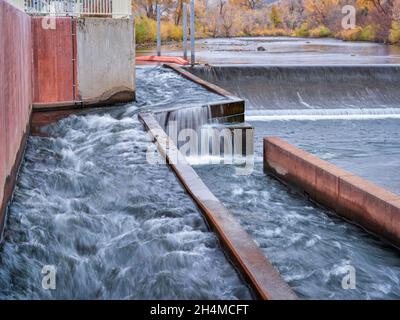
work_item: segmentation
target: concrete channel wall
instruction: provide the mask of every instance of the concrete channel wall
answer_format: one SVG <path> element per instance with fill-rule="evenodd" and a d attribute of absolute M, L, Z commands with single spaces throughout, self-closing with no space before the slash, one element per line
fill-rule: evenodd
<path fill-rule="evenodd" d="M 400 247 L 400 196 L 392 193 L 365 180 L 316 157 L 278 138 L 272 137 L 264 139 L 264 167 L 280 179 L 294 185 L 302 190 L 313 200 L 333 210 L 343 217 L 386 239 L 396 246 Z"/>
<path fill-rule="evenodd" d="M 78 76 L 79 82 L 79 91 L 82 101 L 89 104 L 101 101 L 116 102 L 125 102 L 132 101 L 135 97 L 135 57 L 134 34 L 134 24 L 132 19 L 111 19 L 89 18 L 80 18 L 77 23 Z"/>
<path fill-rule="evenodd" d="M 4 1 L 0 0 L 0 108 L 0 232 L 1 232 L 5 217 L 6 204 L 11 197 L 19 165 L 23 152 L 25 143 L 29 130 L 29 122 L 32 105 L 32 88 L 31 84 L 32 52 L 31 27 L 31 18 L 23 12 Z"/>

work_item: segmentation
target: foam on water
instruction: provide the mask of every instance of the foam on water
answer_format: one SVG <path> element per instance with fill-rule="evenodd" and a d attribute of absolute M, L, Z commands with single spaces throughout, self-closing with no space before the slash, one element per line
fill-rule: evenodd
<path fill-rule="evenodd" d="M 5 242 L 0 251 L 0 299 L 54 298 L 115 299 L 222 298 L 233 299 L 250 297 L 248 290 L 224 256 L 213 233 L 209 232 L 198 210 L 166 165 L 149 165 L 145 158 L 149 148 L 155 148 L 135 116 L 138 111 L 150 109 L 156 111 L 178 106 L 191 107 L 173 115 L 185 127 L 198 128 L 208 124 L 209 109 L 192 108 L 222 99 L 173 72 L 156 67 L 138 69 L 138 102 L 93 114 L 69 117 L 47 128 L 50 137 L 31 137 L 9 213 Z M 268 82 L 253 88 L 259 94 L 261 105 L 254 99 L 249 116 L 264 121 L 252 122 L 256 127 L 255 170 L 250 176 L 237 176 L 234 166 L 208 165 L 196 168 L 211 190 L 228 206 L 297 293 L 304 298 L 362 299 L 377 298 L 400 298 L 400 260 L 397 252 L 374 237 L 313 205 L 305 199 L 264 174 L 262 167 L 262 138 L 266 135 L 280 135 L 316 154 L 328 160 L 343 159 L 364 170 L 359 161 L 370 155 L 371 163 L 383 163 L 375 154 L 386 157 L 384 171 L 393 177 L 399 148 L 396 143 L 398 119 L 350 122 L 348 117 L 375 117 L 397 115 L 398 92 L 396 79 L 389 80 L 386 88 L 376 81 L 377 89 L 365 87 L 369 72 L 360 71 L 361 82 L 346 92 L 345 99 L 337 98 L 337 89 L 326 95 L 315 89 L 318 84 L 331 82 L 331 87 L 340 89 L 343 78 L 338 71 L 332 79 L 327 70 L 322 68 L 314 74 L 302 75 L 297 70 L 289 76 L 283 72 L 280 78 L 261 78 Z M 57 269 L 57 291 L 43 290 L 41 269 L 45 265 L 55 265 Z M 344 290 L 340 285 L 349 265 L 356 268 L 357 290 Z M 288 120 L 294 117 L 325 118 L 346 117 L 346 122 L 290 121 L 270 121 L 274 119 Z M 302 82 L 313 77 L 322 78 L 303 90 L 288 89 L 287 80 L 296 78 L 301 89 Z M 327 147 L 327 137 L 336 137 L 336 147 Z M 160 116 L 161 125 L 168 127 L 167 119 Z M 378 73 L 376 79 L 394 76 Z M 358 95 L 366 93 L 370 95 L 362 101 Z M 394 148 L 383 148 L 385 141 Z M 387 165 L 392 158 L 393 166 Z M 190 159 L 195 163 L 200 159 Z"/>
<path fill-rule="evenodd" d="M 302 121 L 333 120 L 357 120 L 400 119 L 400 108 L 353 108 L 331 109 L 313 109 L 299 109 L 277 110 L 250 110 L 246 112 L 246 121 L 291 121 L 293 120 Z"/>
<path fill-rule="evenodd" d="M 332 299 L 400 299 L 400 259 L 398 251 L 383 243 L 361 229 L 345 222 L 325 210 L 313 205 L 301 195 L 289 189 L 263 172 L 262 155 L 257 154 L 254 172 L 249 176 L 240 176 L 235 173 L 233 166 L 224 165 L 204 166 L 196 166 L 196 171 L 215 195 L 227 206 L 258 244 L 291 287 L 301 298 Z M 349 266 L 356 269 L 356 290 L 345 290 L 342 286 L 342 280 L 349 272 Z M 256 151 L 261 151 L 258 145 Z"/>
<path fill-rule="evenodd" d="M 174 72 L 155 68 L 138 70 L 138 102 L 100 113 L 81 116 L 71 116 L 47 128 L 48 137 L 30 137 L 24 161 L 9 211 L 4 243 L 0 251 L 0 299 L 229 299 L 250 298 L 249 291 L 225 257 L 214 234 L 209 231 L 200 213 L 166 164 L 150 165 L 146 160 L 146 151 L 155 147 L 134 113 L 143 108 L 159 108 L 160 104 L 171 104 L 176 99 L 183 102 L 187 93 L 191 102 L 202 103 L 213 96 L 179 77 Z M 56 281 L 56 290 L 43 290 L 41 269 L 46 265 L 53 265 L 57 268 Z M 174 97 L 169 91 L 178 89 L 183 93 Z"/>
<path fill-rule="evenodd" d="M 218 66 L 192 69 L 195 74 L 219 85 L 246 100 L 246 120 L 255 127 L 255 167 L 251 175 L 241 176 L 236 174 L 234 166 L 226 165 L 197 165 L 196 170 L 208 186 L 231 210 L 257 242 L 293 289 L 303 298 L 342 299 L 400 299 L 400 259 L 398 251 L 359 228 L 343 221 L 326 210 L 313 205 L 301 195 L 265 174 L 263 170 L 263 137 L 268 136 L 278 136 L 310 152 L 393 191 L 400 194 L 399 163 L 400 91 L 400 66 Z M 341 281 L 348 274 L 349 266 L 356 269 L 356 290 L 344 290 Z"/>

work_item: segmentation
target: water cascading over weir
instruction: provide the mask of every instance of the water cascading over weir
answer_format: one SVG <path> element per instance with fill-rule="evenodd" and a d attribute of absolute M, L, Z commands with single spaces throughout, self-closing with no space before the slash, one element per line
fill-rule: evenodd
<path fill-rule="evenodd" d="M 137 93 L 134 70 L 133 23 L 130 12 L 120 8 L 102 12 L 87 12 L 83 6 L 72 7 L 72 17 L 56 17 L 56 29 L 42 29 L 43 17 L 38 17 L 46 7 L 24 6 L 18 9 L 7 2 L 0 0 L 0 25 L 6 32 L 1 41 L 10 52 L 0 51 L 1 83 L 7 83 L 0 107 L 0 185 L 3 221 L 7 207 L 9 212 L 0 263 L 0 298 L 108 299 L 247 299 L 254 297 L 263 299 L 342 298 L 399 297 L 398 253 L 358 228 L 329 217 L 327 210 L 309 203 L 308 199 L 321 200 L 321 186 L 334 200 L 338 213 L 353 205 L 355 216 L 364 214 L 365 203 L 372 204 L 374 221 L 365 227 L 397 245 L 398 195 L 387 192 L 279 140 L 264 137 L 273 133 L 297 138 L 311 152 L 321 136 L 325 140 L 330 129 L 335 137 L 340 123 L 308 124 L 309 120 L 390 119 L 379 125 L 395 132 L 399 117 L 398 66 L 303 66 L 228 66 L 181 68 L 174 65 L 137 68 L 139 79 Z M 218 154 L 200 154 L 204 161 L 187 156 L 179 150 L 186 143 L 187 133 L 179 140 L 179 133 L 186 130 L 192 134 L 207 133 L 206 145 L 210 150 L 216 140 Z M 359 292 L 337 291 L 341 272 L 350 261 L 360 268 Z M 36 285 L 43 264 L 57 266 L 60 278 L 59 291 L 44 291 Z M 263 172 L 264 167 L 282 181 L 295 183 L 307 198 L 289 192 Z M 376 123 L 354 124 L 340 133 L 351 139 L 353 131 L 370 132 Z M 250 162 L 223 162 L 227 149 L 240 160 L 250 157 Z M 344 193 L 334 193 L 345 184 L 350 196 L 346 207 L 340 207 Z M 304 120 L 308 126 L 303 130 L 290 120 Z M 332 156 L 326 151 L 324 141 L 318 145 L 324 156 Z M 23 40 L 12 42 L 12 32 Z M 384 207 L 385 218 L 375 214 Z M 35 16 L 26 15 L 28 10 L 36 10 Z M 17 22 L 15 28 L 10 30 L 11 19 Z M 352 161 L 350 147 L 343 145 Z M 60 63 L 47 65 L 48 58 Z M 149 154 L 157 161 L 149 165 Z M 372 280 L 373 276 L 380 280 L 379 287 Z M 305 172 L 302 179 L 292 179 Z M 19 169 L 21 173 L 14 189 Z"/>
<path fill-rule="evenodd" d="M 195 170 L 215 194 L 227 205 L 285 277 L 292 288 L 298 285 L 296 291 L 301 297 L 350 298 L 395 298 L 399 296 L 398 277 L 385 277 L 382 272 L 396 272 L 400 230 L 400 181 L 396 178 L 399 167 L 398 136 L 400 101 L 399 91 L 400 79 L 398 65 L 321 66 L 315 65 L 302 66 L 208 65 L 184 68 L 202 79 L 216 84 L 244 99 L 246 103 L 245 121 L 255 128 L 255 160 L 253 172 L 244 177 L 238 177 L 232 168 L 206 165 L 197 166 Z M 355 268 L 364 280 L 357 282 L 357 292 L 345 292 L 340 289 L 340 275 L 348 267 Z M 337 224 L 336 218 L 330 218 L 332 212 L 355 225 L 344 222 Z M 376 280 L 384 282 L 385 290 L 376 289 Z M 395 247 L 388 249 L 387 242 Z"/>
<path fill-rule="evenodd" d="M 0 297 L 5 298 L 206 298 L 214 297 L 246 298 L 250 296 L 248 289 L 222 255 L 219 246 L 208 232 L 204 222 L 191 215 L 197 212 L 191 203 L 183 204 L 181 188 L 175 184 L 169 186 L 174 192 L 166 194 L 165 190 L 154 188 L 154 177 L 146 180 L 144 171 L 151 174 L 144 166 L 146 153 L 132 154 L 132 149 L 145 151 L 145 139 L 138 131 L 135 112 L 132 119 L 126 106 L 104 115 L 92 114 L 90 108 L 134 100 L 136 91 L 134 70 L 133 23 L 130 12 L 87 12 L 84 7 L 73 7 L 67 16 L 63 10 L 50 18 L 45 14 L 56 8 L 39 5 L 13 6 L 18 2 L 0 0 L 0 9 L 4 46 L 10 52 L 1 51 L 1 83 L 11 83 L 15 85 L 4 86 L 6 101 L 1 100 L 1 151 L 1 184 L 3 191 L 1 221 L 7 224 L 2 250 L 1 282 Z M 232 260 L 257 297 L 264 299 L 295 298 L 294 294 L 252 240 L 217 199 L 199 181 L 196 189 L 189 189 L 208 220 L 216 229 Z M 244 106 L 242 100 L 237 99 L 208 105 L 204 120 L 208 118 L 243 118 Z M 37 275 L 48 262 L 57 265 L 61 283 L 57 292 L 45 291 L 35 286 Z M 139 194 L 147 187 L 129 184 L 123 177 L 125 172 L 115 171 L 123 162 L 133 178 L 139 171 L 149 189 L 143 198 Z M 179 241 L 153 237 L 158 233 L 156 224 L 163 229 L 158 231 L 176 238 L 182 232 L 189 237 L 195 237 L 197 249 L 187 245 L 184 251 Z M 124 195 L 120 191 L 110 192 L 122 196 L 121 206 L 109 197 L 111 185 L 126 191 Z M 189 274 L 198 274 L 198 279 L 210 279 L 213 284 L 208 291 Z M 188 165 L 180 177 L 196 176 Z M 160 243 L 155 251 L 147 241 L 148 237 Z M 106 284 L 110 274 L 116 272 L 115 283 Z M 193 259 L 206 262 L 199 265 L 193 269 Z M 15 271 L 23 265 L 27 269 L 23 274 Z M 210 274 L 209 265 L 214 265 L 215 275 Z M 165 217 L 169 205 L 172 217 Z M 26 143 L 30 132 L 36 135 Z M 151 259 L 147 259 L 145 252 L 152 252 Z M 22 37 L 25 41 L 12 41 L 16 37 Z M 49 243 L 49 239 L 57 239 L 54 246 Z M 131 276 L 123 275 L 129 270 L 133 270 Z M 179 203 L 181 209 L 177 211 L 174 203 Z M 211 245 L 215 250 L 202 249 Z M 19 170 L 21 175 L 14 187 Z M 76 113 L 88 114 L 67 117 Z M 143 276 L 143 270 L 147 270 L 148 276 Z M 129 153 L 133 156 L 122 161 Z M 13 284 L 7 281 L 14 276 Z M 154 202 L 159 204 L 154 212 Z M 41 248 L 47 246 L 46 254 Z M 124 285 L 129 278 L 128 288 Z M 49 59 L 57 63 L 47 63 Z M 16 71 L 20 76 L 14 77 Z"/>
<path fill-rule="evenodd" d="M 289 65 L 285 66 L 229 65 L 191 67 L 190 71 L 201 78 L 223 87 L 246 100 L 246 115 L 251 117 L 262 116 L 280 119 L 301 117 L 306 118 L 330 117 L 361 116 L 383 116 L 393 114 L 399 114 L 399 107 L 400 93 L 398 89 L 400 85 L 399 75 L 400 69 L 398 65 L 341 65 L 321 66 L 317 65 L 295 66 Z"/>
<path fill-rule="evenodd" d="M 400 85 L 400 67 L 396 65 L 342 65 L 321 66 L 317 65 L 299 66 L 284 65 L 276 66 L 220 65 L 222 66 L 203 66 L 188 68 L 191 72 L 206 80 L 217 84 L 233 92 L 244 99 L 247 104 L 246 119 L 256 124 L 256 130 L 265 130 L 264 122 L 279 121 L 292 121 L 290 127 L 296 128 L 296 121 L 342 121 L 400 119 L 400 93 L 398 89 Z M 397 246 L 400 242 L 399 215 L 400 211 L 395 202 L 400 200 L 398 195 L 369 185 L 368 181 L 352 177 L 354 181 L 350 179 L 351 174 L 333 167 L 330 173 L 320 168 L 330 164 L 321 162 L 316 167 L 317 172 L 307 170 L 313 161 L 307 162 L 308 155 L 304 155 L 300 162 L 284 165 L 286 160 L 285 155 L 292 148 L 288 147 L 275 157 L 271 140 L 267 140 L 264 149 L 265 167 L 275 172 L 281 179 L 289 181 L 301 188 L 311 198 L 341 213 L 346 217 L 387 239 Z M 318 134 L 311 135 L 313 131 L 306 133 L 297 133 L 298 141 L 304 135 L 318 142 Z M 335 182 L 331 185 L 332 190 L 328 187 L 329 183 L 321 178 L 330 174 Z M 351 138 L 354 133 L 350 130 L 341 132 L 341 136 Z M 360 197 L 371 200 L 357 200 L 357 195 L 351 188 L 360 189 Z M 303 177 L 310 180 L 307 189 L 300 181 Z M 339 193 L 347 187 L 351 190 L 344 194 Z M 371 210 L 380 200 L 383 205 Z M 379 177 L 373 176 L 372 181 L 381 181 Z M 370 175 L 367 171 L 361 175 Z M 377 215 L 371 221 L 369 217 Z M 301 161 L 307 163 L 302 167 Z M 326 200 L 325 195 L 331 200 Z M 345 205 L 346 200 L 350 203 Z"/>

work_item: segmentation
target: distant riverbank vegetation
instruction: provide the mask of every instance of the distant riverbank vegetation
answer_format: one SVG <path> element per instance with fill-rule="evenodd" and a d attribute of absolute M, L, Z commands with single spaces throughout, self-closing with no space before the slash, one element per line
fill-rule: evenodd
<path fill-rule="evenodd" d="M 258 36 L 269 36 L 320 37 L 329 37 L 352 41 L 371 41 L 395 44 L 400 44 L 400 0 L 249 0 L 196 0 L 196 38 L 217 37 Z M 138 44 L 152 43 L 156 42 L 156 1 L 148 0 L 137 0 L 133 2 L 136 14 L 136 40 Z M 179 41 L 183 38 L 182 25 L 182 5 L 185 0 L 166 0 L 160 2 L 162 7 L 162 41 Z M 342 13 L 342 8 L 347 5 L 355 7 L 355 26 L 350 29 L 344 29 L 342 22 L 347 13 Z"/>

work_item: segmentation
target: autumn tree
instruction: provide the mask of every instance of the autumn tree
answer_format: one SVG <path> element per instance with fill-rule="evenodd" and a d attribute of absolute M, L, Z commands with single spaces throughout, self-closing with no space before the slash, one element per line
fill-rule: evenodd
<path fill-rule="evenodd" d="M 259 9 L 263 4 L 263 0 L 232 0 L 231 3 L 239 7 L 244 7 L 251 10 Z"/>
<path fill-rule="evenodd" d="M 394 3 L 395 0 L 359 0 L 358 3 L 361 6 L 365 6 L 366 8 L 373 9 L 377 10 L 380 13 L 386 16 L 387 16 L 391 15 Z"/>
<path fill-rule="evenodd" d="M 366 23 L 373 27 L 376 34 L 375 36 L 378 40 L 382 41 L 386 41 L 388 39 L 390 31 L 392 24 L 393 13 L 395 8 L 395 1 L 397 4 L 398 0 L 358 0 L 357 5 L 367 11 Z"/>
<path fill-rule="evenodd" d="M 204 35 L 213 37 L 226 36 L 258 35 L 297 34 L 324 36 L 334 35 L 348 39 L 387 41 L 391 39 L 398 39 L 400 32 L 400 0 L 278 0 L 274 1 L 268 0 L 196 0 L 195 5 L 197 30 Z M 158 0 L 162 10 L 162 20 L 172 25 L 171 30 L 179 31 L 182 23 L 183 3 L 190 0 Z M 156 20 L 156 0 L 134 0 L 134 14 Z M 356 9 L 356 21 L 357 27 L 353 33 L 345 33 L 342 27 L 342 20 L 344 16 L 341 9 L 346 5 L 353 5 Z M 146 27 L 143 21 L 142 32 L 146 34 Z"/>
<path fill-rule="evenodd" d="M 305 9 L 303 4 L 303 0 L 280 0 L 277 5 L 281 14 L 284 26 L 288 29 L 293 30 L 299 27 L 303 24 L 307 17 L 305 13 Z"/>
<path fill-rule="evenodd" d="M 338 0 L 305 0 L 304 3 L 305 10 L 308 16 L 315 20 L 317 23 L 326 25 L 330 23 L 329 18 L 332 17 L 331 13 L 335 11 L 336 12 L 339 7 L 340 1 Z"/>
<path fill-rule="evenodd" d="M 270 19 L 272 23 L 274 28 L 276 28 L 283 23 L 282 22 L 280 15 L 276 6 L 274 4 L 271 8 L 270 17 Z"/>

